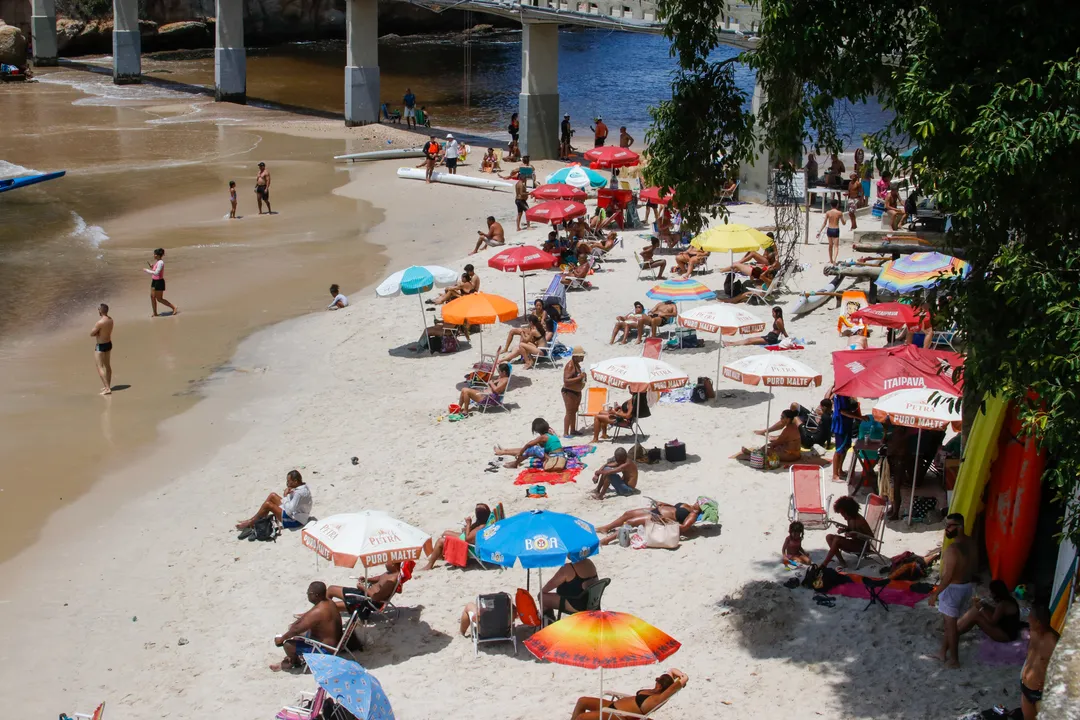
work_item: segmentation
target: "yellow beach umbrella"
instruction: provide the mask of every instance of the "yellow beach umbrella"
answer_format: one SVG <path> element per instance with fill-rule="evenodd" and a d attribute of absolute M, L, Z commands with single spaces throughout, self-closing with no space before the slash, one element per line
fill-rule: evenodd
<path fill-rule="evenodd" d="M 773 240 L 764 233 L 754 228 L 740 224 L 723 224 L 708 229 L 696 236 L 691 242 L 693 246 L 708 252 L 748 252 L 773 245 Z"/>

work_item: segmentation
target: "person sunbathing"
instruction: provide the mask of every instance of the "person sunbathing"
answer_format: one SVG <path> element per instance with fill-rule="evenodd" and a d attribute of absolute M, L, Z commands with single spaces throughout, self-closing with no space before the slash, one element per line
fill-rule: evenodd
<path fill-rule="evenodd" d="M 585 241 L 585 245 L 589 250 L 590 252 L 598 250 L 605 253 L 610 251 L 614 248 L 618 241 L 617 233 L 611 230 L 603 240 L 591 242 Z"/>
<path fill-rule="evenodd" d="M 656 279 L 663 280 L 666 267 L 666 259 L 654 259 L 655 251 L 660 247 L 660 239 L 655 234 L 649 237 L 649 245 L 640 251 L 641 262 L 639 266 L 641 270 L 652 269 L 659 269 Z"/>
<path fill-rule="evenodd" d="M 529 340 L 522 336 L 516 350 L 498 359 L 498 363 L 509 363 L 518 358 L 522 360 L 525 369 L 531 369 L 535 363 L 535 357 L 538 353 L 539 349 L 547 346 L 548 342 L 542 319 L 534 315 L 529 315 L 528 319 L 533 332 Z"/>
<path fill-rule="evenodd" d="M 675 272 L 685 278 L 689 278 L 695 268 L 708 261 L 709 253 L 690 246 L 684 252 L 677 254 L 675 260 L 676 264 L 676 268 Z"/>
<path fill-rule="evenodd" d="M 437 561 L 444 557 L 445 543 L 447 536 L 456 537 L 472 546 L 476 544 L 476 536 L 478 532 L 487 526 L 491 513 L 490 507 L 483 503 L 479 503 L 474 507 L 474 516 L 465 518 L 464 522 L 465 532 L 446 530 L 436 541 L 426 564 L 422 569 L 431 570 Z"/>
<path fill-rule="evenodd" d="M 342 638 L 343 630 L 340 611 L 333 601 L 327 597 L 327 588 L 324 583 L 316 581 L 308 585 L 307 598 L 313 607 L 294 621 L 285 632 L 275 638 L 275 646 L 283 648 L 286 657 L 278 663 L 269 665 L 272 671 L 278 672 L 303 665 L 300 655 L 322 651 L 304 641 L 306 637 L 328 646 L 336 647 Z"/>
<path fill-rule="evenodd" d="M 654 687 L 641 689 L 632 696 L 626 696 L 613 700 L 587 696 L 579 697 L 570 720 L 618 720 L 625 717 L 619 714 L 620 710 L 644 717 L 671 698 L 674 694 L 687 685 L 688 676 L 680 670 L 672 668 L 668 672 L 656 677 Z M 601 719 L 600 708 L 610 708 L 613 712 L 604 712 Z"/>
<path fill-rule="evenodd" d="M 793 566 L 804 565 L 808 566 L 812 564 L 810 556 L 802 547 L 802 541 L 805 531 L 804 524 L 799 521 L 792 521 L 789 526 L 789 533 L 782 546 L 782 560 L 784 564 Z"/>
<path fill-rule="evenodd" d="M 518 162 L 521 158 L 519 144 L 517 140 L 511 140 L 507 149 L 506 160 L 509 162 Z"/>
<path fill-rule="evenodd" d="M 510 379 L 511 369 L 509 364 L 503 363 L 498 365 L 498 372 L 496 377 L 485 381 L 486 388 L 466 387 L 462 389 L 459 396 L 460 414 L 466 416 L 470 414 L 471 403 L 483 404 L 489 398 L 499 399 L 505 392 Z"/>
<path fill-rule="evenodd" d="M 642 318 L 638 320 L 638 343 L 642 343 L 645 337 L 644 328 L 649 328 L 653 337 L 657 336 L 659 328 L 665 325 L 675 321 L 678 315 L 678 307 L 675 302 L 669 301 L 661 301 Z"/>
<path fill-rule="evenodd" d="M 534 305 L 532 313 L 526 317 L 527 323 L 518 328 L 514 328 L 508 331 L 507 339 L 504 344 L 504 352 L 510 352 L 515 336 L 520 340 L 535 341 L 539 339 L 541 335 L 533 324 L 528 319 L 533 316 L 537 318 L 543 318 L 545 311 L 543 300 L 538 298 L 534 301 Z"/>
<path fill-rule="evenodd" d="M 673 505 L 653 500 L 653 507 L 636 509 L 625 512 L 614 521 L 604 525 L 596 526 L 597 534 L 601 536 L 600 544 L 607 545 L 617 541 L 616 529 L 625 525 L 634 526 L 643 526 L 657 515 L 666 520 L 673 521 L 679 524 L 681 535 L 686 536 L 691 532 L 696 521 L 701 512 L 701 506 L 697 503 L 677 503 Z"/>
<path fill-rule="evenodd" d="M 863 550 L 866 540 L 874 535 L 868 522 L 861 514 L 859 506 L 856 500 L 849 496 L 842 496 L 833 503 L 833 510 L 844 518 L 846 525 L 837 526 L 840 534 L 827 534 L 826 539 L 829 549 L 820 566 L 824 569 L 836 556 L 841 566 L 846 567 L 842 552 L 857 554 Z"/>
<path fill-rule="evenodd" d="M 885 200 L 885 213 L 889 217 L 891 229 L 894 231 L 898 230 L 905 220 L 907 215 L 901 204 L 897 187 L 892 187 L 889 193 Z"/>
<path fill-rule="evenodd" d="M 236 523 L 236 530 L 249 530 L 259 520 L 266 517 L 274 517 L 286 528 L 300 527 L 309 522 L 313 501 L 309 487 L 305 484 L 299 471 L 291 470 L 287 473 L 286 488 L 282 495 L 271 493 L 252 517 Z"/>
<path fill-rule="evenodd" d="M 598 580 L 598 571 L 590 559 L 586 558 L 575 562 L 568 562 L 558 569 L 541 590 L 542 609 L 548 611 L 559 610 L 564 613 L 580 612 L 586 609 L 587 587 Z"/>
<path fill-rule="evenodd" d="M 576 263 L 573 269 L 564 275 L 560 281 L 562 285 L 569 286 L 573 284 L 575 280 L 584 281 L 585 287 L 591 287 L 591 284 L 586 279 L 592 270 L 592 265 L 589 260 L 589 250 L 586 244 L 579 242 L 576 249 Z"/>
<path fill-rule="evenodd" d="M 501 168 L 497 157 L 493 148 L 487 148 L 487 151 L 481 160 L 480 171 L 486 173 L 497 173 L 501 171 Z"/>
<path fill-rule="evenodd" d="M 670 209 L 665 207 L 656 223 L 656 230 L 660 240 L 668 247 L 674 247 L 677 243 L 679 238 L 678 234 L 673 231 L 673 223 Z"/>
<path fill-rule="evenodd" d="M 779 343 L 781 339 L 788 336 L 784 322 L 782 308 L 775 306 L 772 309 L 773 321 L 774 319 L 772 330 L 763 336 L 745 338 L 741 340 L 733 341 L 725 341 L 725 346 L 764 345 L 775 345 Z"/>
<path fill-rule="evenodd" d="M 475 272 L 474 266 L 471 264 L 464 265 L 464 272 L 459 281 L 435 298 L 424 301 L 426 304 L 437 305 L 443 304 L 459 297 L 477 292 L 480 290 L 480 278 Z"/>
<path fill-rule="evenodd" d="M 631 398 L 612 408 L 601 411 L 594 417 L 593 436 L 592 442 L 596 443 L 603 439 L 608 439 L 608 427 L 616 424 L 629 427 L 639 415 L 643 406 L 645 406 L 647 401 L 644 393 L 632 393 Z"/>
<path fill-rule="evenodd" d="M 1001 580 L 995 579 L 988 585 L 992 600 L 984 601 L 976 596 L 973 601 L 973 605 L 957 622 L 958 634 L 963 635 L 978 626 L 992 641 L 1004 643 L 1015 641 L 1019 636 L 1021 619 L 1018 603 L 1009 592 L 1007 586 Z"/>
<path fill-rule="evenodd" d="M 767 447 L 756 450 L 763 450 L 767 454 L 776 454 L 782 462 L 793 462 L 801 459 L 801 437 L 797 421 L 797 413 L 790 409 L 786 409 L 782 412 L 779 424 L 781 429 L 778 437 L 769 440 Z M 756 449 L 743 447 L 735 459 L 748 460 Z M 774 425 L 772 429 L 778 427 Z"/>
<path fill-rule="evenodd" d="M 564 452 L 558 435 L 543 418 L 536 418 L 532 423 L 531 428 L 536 437 L 526 443 L 522 447 L 507 449 L 497 445 L 493 449 L 495 456 L 513 456 L 512 460 L 503 465 L 508 468 L 517 468 L 527 458 L 534 458 L 542 460 L 549 456 L 563 456 Z"/>
<path fill-rule="evenodd" d="M 613 457 L 594 473 L 593 481 L 597 486 L 592 495 L 597 499 L 603 499 L 609 487 L 617 494 L 621 496 L 629 496 L 637 493 L 636 487 L 638 479 L 638 467 L 625 448 L 617 448 Z"/>
<path fill-rule="evenodd" d="M 369 578 L 359 578 L 355 587 L 339 586 L 328 586 L 326 596 L 335 601 L 339 608 L 351 612 L 358 609 L 361 618 L 366 619 L 384 603 L 392 598 L 397 592 L 404 573 L 401 562 L 390 562 L 385 565 L 385 572 Z"/>
<path fill-rule="evenodd" d="M 614 344 L 620 332 L 623 334 L 622 344 L 627 344 L 630 336 L 630 331 L 638 327 L 640 320 L 646 316 L 645 308 L 641 302 L 634 301 L 633 312 L 623 315 L 617 316 L 609 344 Z"/>

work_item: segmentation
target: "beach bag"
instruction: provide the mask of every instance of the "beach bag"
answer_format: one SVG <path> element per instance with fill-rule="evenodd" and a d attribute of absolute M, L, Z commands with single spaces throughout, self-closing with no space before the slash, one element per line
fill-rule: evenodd
<path fill-rule="evenodd" d="M 676 439 L 665 444 L 664 451 L 664 459 L 670 462 L 680 462 L 686 460 L 686 449 L 685 444 Z"/>
<path fill-rule="evenodd" d="M 526 489 L 526 498 L 545 498 L 547 497 L 545 485 L 535 485 Z"/>
<path fill-rule="evenodd" d="M 712 377 L 700 376 L 697 380 L 697 386 L 700 386 L 704 388 L 705 396 L 706 399 L 714 399 L 716 396 L 713 384 Z"/>
<path fill-rule="evenodd" d="M 652 548 L 675 549 L 679 547 L 680 541 L 680 526 L 676 523 L 654 515 L 652 519 L 646 522 L 644 532 L 646 547 Z"/>
<path fill-rule="evenodd" d="M 547 472 L 562 472 L 566 470 L 567 466 L 567 457 L 564 455 L 549 455 L 544 458 L 543 465 L 543 470 Z"/>
<path fill-rule="evenodd" d="M 872 206 L 871 214 L 873 218 L 880 218 L 884 215 L 885 206 L 884 202 L 879 200 Z"/>
<path fill-rule="evenodd" d="M 458 341 L 457 336 L 449 335 L 442 336 L 439 348 L 439 352 L 443 354 L 457 352 L 458 350 Z"/>
<path fill-rule="evenodd" d="M 706 402 L 707 398 L 706 390 L 704 386 L 698 383 L 692 390 L 690 398 L 691 402 L 696 403 L 702 403 Z"/>
<path fill-rule="evenodd" d="M 660 448 L 651 448 L 646 452 L 646 456 L 644 461 L 648 464 L 653 464 L 660 461 L 662 457 L 662 452 Z"/>
<path fill-rule="evenodd" d="M 251 541 L 275 541 L 280 532 L 272 516 L 268 516 L 256 520 L 252 528 L 253 532 L 247 537 Z"/>
<path fill-rule="evenodd" d="M 759 469 L 764 469 L 765 465 L 765 453 L 760 449 L 756 449 L 751 452 L 749 463 L 752 468 Z"/>

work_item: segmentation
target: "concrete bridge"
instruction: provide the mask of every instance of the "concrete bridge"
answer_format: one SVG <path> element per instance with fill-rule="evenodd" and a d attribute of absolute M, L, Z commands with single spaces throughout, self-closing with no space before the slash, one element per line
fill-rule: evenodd
<path fill-rule="evenodd" d="M 624 31 L 657 34 L 663 31 L 663 24 L 656 18 L 656 0 L 446 0 L 401 0 L 439 12 L 446 9 L 470 10 L 517 19 L 522 23 L 522 81 L 519 103 L 522 152 L 540 160 L 558 156 L 559 93 L 558 88 L 558 25 L 575 25 Z M 346 0 L 345 123 L 350 126 L 378 122 L 381 103 L 378 55 L 377 0 Z M 246 101 L 246 56 L 243 26 L 243 0 L 216 0 L 215 96 L 217 100 L 242 103 Z M 113 77 L 116 84 L 138 83 L 141 79 L 141 46 L 138 22 L 138 0 L 113 0 L 114 16 L 113 45 Z M 38 65 L 56 65 L 57 59 L 55 0 L 31 0 L 34 62 Z M 757 10 L 745 4 L 730 4 L 728 13 L 717 19 L 717 30 L 722 42 L 742 49 L 753 49 L 760 20 Z"/>

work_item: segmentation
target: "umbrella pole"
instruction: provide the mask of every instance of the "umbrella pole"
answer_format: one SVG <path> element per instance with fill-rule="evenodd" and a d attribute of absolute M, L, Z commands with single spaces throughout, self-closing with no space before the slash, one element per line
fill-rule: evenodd
<path fill-rule="evenodd" d="M 603 665 L 600 668 L 600 689 L 599 700 L 600 720 L 603 720 L 603 699 L 604 695 L 603 690 Z M 614 717 L 613 713 L 609 713 L 609 718 Z"/>
<path fill-rule="evenodd" d="M 765 467 L 768 467 L 768 455 L 769 433 L 769 428 L 770 426 L 769 421 L 771 417 L 771 403 L 773 395 L 772 386 L 769 386 L 769 397 L 767 403 L 766 434 L 765 432 L 765 444 L 763 452 L 764 456 Z"/>
<path fill-rule="evenodd" d="M 542 568 L 538 568 L 538 592 L 537 599 L 541 617 L 541 629 L 543 629 L 547 624 L 544 607 L 543 606 L 543 596 Z"/>
<path fill-rule="evenodd" d="M 921 441 L 922 431 L 920 428 L 918 435 L 916 451 L 913 467 L 913 475 L 911 491 L 909 502 L 909 509 L 907 521 L 909 527 L 912 523 L 912 517 L 913 507 L 917 477 L 917 470 L 919 462 L 919 456 L 921 448 Z"/>
<path fill-rule="evenodd" d="M 522 284 L 523 299 L 522 314 L 526 315 L 528 311 L 526 294 L 525 275 L 523 270 L 520 271 Z"/>
<path fill-rule="evenodd" d="M 422 293 L 418 293 L 417 295 L 420 306 L 423 326 L 426 332 L 427 327 L 426 322 L 426 316 L 423 302 Z"/>
<path fill-rule="evenodd" d="M 720 374 L 721 372 L 721 359 L 723 344 L 723 333 L 722 329 L 718 331 L 718 342 L 719 342 L 717 354 L 716 379 L 714 388 L 714 392 L 718 392 Z"/>
<path fill-rule="evenodd" d="M 804 244 L 809 244 L 810 217 L 809 212 L 810 208 L 809 203 L 809 192 L 804 196 L 805 216 L 805 231 Z"/>

